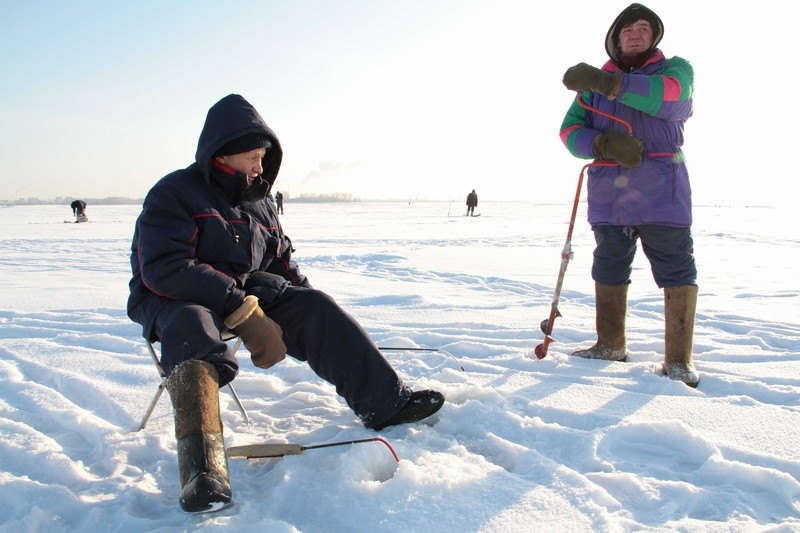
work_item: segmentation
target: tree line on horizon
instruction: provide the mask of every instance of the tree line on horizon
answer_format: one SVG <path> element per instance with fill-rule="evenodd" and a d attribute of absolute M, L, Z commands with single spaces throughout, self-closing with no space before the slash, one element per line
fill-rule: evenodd
<path fill-rule="evenodd" d="M 78 198 L 69 196 L 67 197 L 58 197 L 51 199 L 42 199 L 33 197 L 21 198 L 14 200 L 0 200 L 0 206 L 41 205 L 65 205 L 69 206 L 73 201 L 79 199 L 85 201 L 89 206 L 94 205 L 142 205 L 144 198 L 111 197 L 99 198 Z M 284 193 L 284 202 L 290 199 L 295 202 L 358 202 L 360 199 L 349 194 L 343 193 L 321 194 L 303 194 L 295 198 L 291 198 L 288 194 Z"/>

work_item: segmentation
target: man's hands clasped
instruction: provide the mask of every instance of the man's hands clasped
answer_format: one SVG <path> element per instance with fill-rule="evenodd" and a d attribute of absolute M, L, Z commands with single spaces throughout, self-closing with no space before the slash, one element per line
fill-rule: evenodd
<path fill-rule="evenodd" d="M 567 69 L 563 77 L 563 83 L 568 89 L 580 92 L 591 90 L 598 92 L 610 99 L 616 99 L 620 89 L 622 78 L 619 72 L 613 73 L 604 71 L 585 63 L 580 63 Z M 596 155 L 601 159 L 614 161 L 625 167 L 632 168 L 640 166 L 642 162 L 643 145 L 640 140 L 630 135 L 612 133 L 602 133 L 594 138 L 594 147 Z"/>

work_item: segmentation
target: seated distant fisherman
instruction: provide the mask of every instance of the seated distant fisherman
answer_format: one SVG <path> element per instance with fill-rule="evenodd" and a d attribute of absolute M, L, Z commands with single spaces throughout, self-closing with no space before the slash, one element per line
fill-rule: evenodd
<path fill-rule="evenodd" d="M 379 430 L 392 425 L 415 422 L 433 415 L 445 403 L 443 395 L 433 390 L 412 391 L 396 373 L 360 325 L 327 294 L 313 288 L 292 258 L 292 242 L 283 232 L 274 203 L 267 198 L 278 174 L 282 158 L 281 144 L 257 111 L 241 95 L 228 95 L 210 108 L 200 137 L 194 163 L 159 180 L 148 193 L 134 231 L 131 259 L 132 273 L 128 310 L 129 317 L 142 325 L 146 339 L 161 341 L 162 364 L 168 377 L 167 387 L 173 403 L 178 454 L 182 509 L 189 512 L 217 510 L 232 501 L 219 409 L 218 388 L 234 380 L 240 365 L 220 334 L 230 330 L 241 338 L 256 366 L 267 369 L 289 355 L 308 364 L 314 372 L 332 384 L 367 428 Z"/>
<path fill-rule="evenodd" d="M 87 222 L 88 218 L 85 212 L 86 212 L 87 204 L 82 200 L 75 200 L 71 203 L 71 207 L 73 211 L 73 214 L 76 218 L 75 222 L 78 223 L 83 222 Z"/>

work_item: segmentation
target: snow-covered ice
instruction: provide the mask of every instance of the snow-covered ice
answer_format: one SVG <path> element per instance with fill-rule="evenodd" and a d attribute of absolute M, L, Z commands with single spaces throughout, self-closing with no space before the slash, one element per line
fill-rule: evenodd
<path fill-rule="evenodd" d="M 279 459 L 229 460 L 235 505 L 215 514 L 188 515 L 181 511 L 170 399 L 163 397 L 145 430 L 135 431 L 159 381 L 137 326 L 125 316 L 131 235 L 139 206 L 88 206 L 89 224 L 65 224 L 70 206 L 17 206 L 0 208 L 0 528 L 5 531 L 251 531 L 301 532 L 486 531 L 798 531 L 800 524 L 800 286 L 797 280 L 800 244 L 792 208 L 696 206 L 694 230 L 700 289 L 695 337 L 695 361 L 703 379 L 696 390 L 654 373 L 663 356 L 663 296 L 653 282 L 643 253 L 637 257 L 628 315 L 629 364 L 576 360 L 567 354 L 594 341 L 593 285 L 589 275 L 593 240 L 581 206 L 573 240 L 574 258 L 567 271 L 553 345 L 543 361 L 531 356 L 542 336 L 538 325 L 548 314 L 572 205 L 481 202 L 478 217 L 465 217 L 462 202 L 293 203 L 289 199 L 282 220 L 297 249 L 296 258 L 314 285 L 335 297 L 383 348 L 432 348 L 428 351 L 385 350 L 385 355 L 412 387 L 437 388 L 448 400 L 440 413 L 423 423 L 392 427 L 378 434 L 364 428 L 330 386 L 292 358 L 266 371 L 254 368 L 245 350 L 239 352 L 242 369 L 234 384 L 252 420 L 246 425 L 225 389 L 220 394 L 227 445 L 269 442 L 309 445 L 382 436 L 399 455 L 399 463 L 380 442 L 311 450 Z"/>

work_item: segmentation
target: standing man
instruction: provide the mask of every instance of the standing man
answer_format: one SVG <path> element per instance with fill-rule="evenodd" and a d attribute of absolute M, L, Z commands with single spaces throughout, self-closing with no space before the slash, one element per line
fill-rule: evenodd
<path fill-rule="evenodd" d="M 567 149 L 576 157 L 602 160 L 604 164 L 589 168 L 588 176 L 588 218 L 595 236 L 596 246 L 593 257 L 592 276 L 595 282 L 597 342 L 591 347 L 572 354 L 583 358 L 625 361 L 627 356 L 625 326 L 628 287 L 638 240 L 650 264 L 656 284 L 664 289 L 665 315 L 665 358 L 663 368 L 666 375 L 695 388 L 700 377 L 693 364 L 693 335 L 698 289 L 696 282 L 697 274 L 693 253 L 691 188 L 682 149 L 685 123 L 692 114 L 693 69 L 689 62 L 679 57 L 666 58 L 657 47 L 664 34 L 663 22 L 653 11 L 635 2 L 620 13 L 606 34 L 605 47 L 610 59 L 600 70 L 583 62 L 565 71 L 563 82 L 568 89 L 578 92 L 581 104 L 574 101 L 561 125 L 560 136 Z"/>
<path fill-rule="evenodd" d="M 445 401 L 443 395 L 433 390 L 412 391 L 395 372 L 361 326 L 328 295 L 313 288 L 292 258 L 292 242 L 283 232 L 273 203 L 267 197 L 278 175 L 282 157 L 281 143 L 254 107 L 239 95 L 228 95 L 209 109 L 193 163 L 160 179 L 147 194 L 133 236 L 131 260 L 132 274 L 127 310 L 130 318 L 143 326 L 143 335 L 151 341 L 160 341 L 163 366 L 174 410 L 181 491 L 179 502 L 186 512 L 214 511 L 228 505 L 232 498 L 219 409 L 218 389 L 233 380 L 239 370 L 238 361 L 220 335 L 231 330 L 241 338 L 256 367 L 268 368 L 282 360 L 286 353 L 307 364 L 334 387 L 367 428 L 379 430 L 389 426 L 419 421 L 437 412 Z"/>
<path fill-rule="evenodd" d="M 474 210 L 476 206 L 477 208 L 478 202 L 478 196 L 474 188 L 468 195 L 466 199 L 467 211 L 467 216 L 474 216 Z"/>
<path fill-rule="evenodd" d="M 280 214 L 284 214 L 283 204 L 284 198 L 283 194 L 279 191 L 277 191 L 275 195 L 276 204 L 277 208 L 277 212 Z"/>

